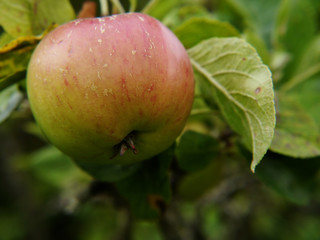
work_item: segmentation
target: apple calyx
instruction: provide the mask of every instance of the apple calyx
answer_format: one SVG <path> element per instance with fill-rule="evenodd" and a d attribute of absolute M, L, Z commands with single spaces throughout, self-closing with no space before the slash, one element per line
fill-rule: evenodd
<path fill-rule="evenodd" d="M 124 138 L 120 144 L 120 153 L 119 151 L 120 156 L 123 156 L 128 149 L 130 149 L 134 154 L 138 154 L 138 152 L 135 146 L 133 138 L 133 134 L 130 134 L 128 135 Z"/>

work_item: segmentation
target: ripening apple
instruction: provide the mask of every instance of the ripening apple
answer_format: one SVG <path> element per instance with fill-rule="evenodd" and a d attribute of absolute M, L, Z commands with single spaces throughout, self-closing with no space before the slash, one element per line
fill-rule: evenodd
<path fill-rule="evenodd" d="M 66 154 L 82 162 L 114 164 L 128 164 L 147 159 L 167 149 L 182 131 L 191 108 L 194 95 L 194 84 L 193 71 L 186 50 L 173 33 L 157 20 L 147 15 L 138 13 L 129 13 L 100 18 L 79 19 L 60 26 L 48 34 L 39 44 L 33 54 L 29 64 L 27 76 L 27 89 L 32 111 L 38 124 L 49 141 Z"/>

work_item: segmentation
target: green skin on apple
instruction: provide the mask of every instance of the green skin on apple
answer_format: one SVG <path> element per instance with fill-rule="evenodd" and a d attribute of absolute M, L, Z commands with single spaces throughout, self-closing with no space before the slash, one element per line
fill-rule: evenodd
<path fill-rule="evenodd" d="M 193 71 L 186 50 L 173 33 L 157 20 L 144 14 L 136 13 L 130 13 L 101 18 L 78 19 L 60 26 L 48 34 L 39 44 L 34 52 L 29 64 L 27 78 L 27 89 L 32 111 L 38 124 L 49 141 L 63 152 L 76 160 L 84 163 L 129 164 L 147 159 L 167 149 L 175 140 L 182 130 L 190 113 L 194 95 L 194 84 Z"/>

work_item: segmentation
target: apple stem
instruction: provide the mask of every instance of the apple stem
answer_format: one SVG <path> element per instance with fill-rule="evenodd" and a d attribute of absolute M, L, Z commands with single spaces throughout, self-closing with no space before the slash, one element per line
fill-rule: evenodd
<path fill-rule="evenodd" d="M 121 142 L 120 150 L 119 154 L 121 155 L 119 156 L 123 156 L 125 152 L 126 152 L 128 148 L 126 144 L 123 142 L 122 144 Z"/>
<path fill-rule="evenodd" d="M 120 153 L 119 151 L 120 156 L 123 156 L 128 149 L 128 148 L 135 154 L 139 153 L 138 152 L 136 148 L 134 143 L 132 134 L 129 134 L 129 135 L 125 137 L 121 143 L 120 148 Z"/>

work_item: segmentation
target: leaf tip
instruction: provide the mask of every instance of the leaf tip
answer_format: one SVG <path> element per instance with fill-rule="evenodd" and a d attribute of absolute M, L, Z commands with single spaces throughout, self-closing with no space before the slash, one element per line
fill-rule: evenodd
<path fill-rule="evenodd" d="M 255 173 L 255 169 L 258 164 L 256 161 L 252 161 L 250 168 L 251 172 L 254 173 Z"/>

